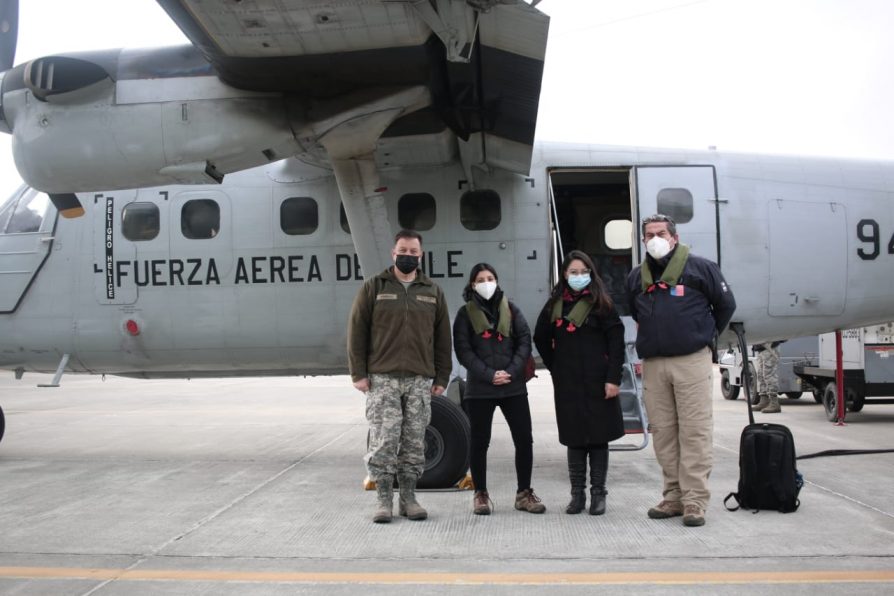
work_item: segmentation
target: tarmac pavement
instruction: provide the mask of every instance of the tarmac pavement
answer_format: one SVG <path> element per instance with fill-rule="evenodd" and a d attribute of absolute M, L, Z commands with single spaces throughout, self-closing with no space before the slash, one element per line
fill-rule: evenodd
<path fill-rule="evenodd" d="M 713 496 L 704 528 L 686 528 L 679 519 L 649 520 L 645 511 L 660 500 L 661 474 L 651 449 L 611 453 L 606 516 L 565 515 L 569 490 L 564 449 L 557 441 L 549 374 L 541 370 L 529 386 L 535 436 L 533 485 L 549 510 L 542 516 L 513 510 L 515 483 L 512 442 L 504 420 L 497 414 L 489 458 L 489 485 L 497 509 L 491 517 L 471 514 L 471 491 L 430 491 L 419 496 L 431 517 L 420 523 L 399 518 L 387 526 L 370 523 L 375 494 L 361 490 L 366 433 L 362 398 L 346 377 L 201 380 L 150 380 L 65 376 L 61 388 L 36 388 L 50 377 L 28 374 L 19 382 L 9 372 L 0 377 L 0 405 L 6 413 L 6 433 L 0 446 L 0 594 L 106 595 L 129 594 L 355 594 L 357 590 L 441 594 L 484 590 L 488 593 L 613 593 L 626 589 L 641 594 L 818 594 L 880 594 L 894 591 L 894 454 L 817 458 L 798 462 L 806 482 L 797 513 L 726 511 L 721 501 L 738 483 L 738 438 L 747 418 L 744 400 L 723 401 L 715 372 L 715 463 L 711 483 Z M 827 422 L 821 406 L 807 393 L 801 400 L 783 400 L 783 413 L 755 417 L 791 427 L 799 455 L 827 449 L 894 448 L 894 405 L 868 405 L 841 427 Z"/>

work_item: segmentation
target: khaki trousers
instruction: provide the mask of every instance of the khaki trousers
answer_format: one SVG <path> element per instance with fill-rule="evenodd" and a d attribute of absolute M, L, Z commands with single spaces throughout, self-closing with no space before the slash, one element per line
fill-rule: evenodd
<path fill-rule="evenodd" d="M 697 505 L 705 511 L 710 497 L 708 482 L 713 462 L 712 363 L 710 350 L 705 348 L 695 353 L 683 356 L 647 358 L 643 362 L 643 392 L 656 457 L 662 469 L 664 483 L 663 492 L 664 500 Z"/>

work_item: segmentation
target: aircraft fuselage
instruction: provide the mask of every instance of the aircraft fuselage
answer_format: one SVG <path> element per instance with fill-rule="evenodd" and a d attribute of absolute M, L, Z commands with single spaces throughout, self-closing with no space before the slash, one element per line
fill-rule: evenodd
<path fill-rule="evenodd" d="M 695 253 L 718 261 L 738 300 L 734 321 L 743 321 L 750 341 L 798 336 L 894 319 L 894 265 L 894 163 L 553 144 L 538 144 L 530 177 L 494 170 L 477 178 L 473 194 L 461 166 L 425 165 L 380 171 L 391 228 L 415 227 L 424 235 L 424 271 L 445 289 L 452 315 L 459 308 L 469 269 L 481 260 L 495 265 L 501 286 L 532 322 L 551 291 L 558 248 L 589 251 L 623 311 L 623 277 L 642 258 L 638 219 L 653 212 L 674 210 L 680 237 Z M 340 373 L 346 371 L 345 330 L 349 309 L 363 276 L 340 209 L 338 187 L 328 170 L 287 161 L 229 176 L 223 185 L 162 187 L 77 195 L 87 214 L 79 219 L 61 219 L 48 201 L 38 231 L 10 232 L 7 217 L 0 211 L 0 361 L 1 368 L 51 372 L 64 354 L 71 354 L 67 371 L 154 377 Z"/>

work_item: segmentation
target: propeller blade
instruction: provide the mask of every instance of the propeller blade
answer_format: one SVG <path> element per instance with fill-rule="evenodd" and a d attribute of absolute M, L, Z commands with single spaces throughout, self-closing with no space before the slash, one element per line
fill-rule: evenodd
<path fill-rule="evenodd" d="M 18 21 L 19 5 L 18 0 L 0 0 L 0 71 L 6 71 L 13 67 L 15 56 L 17 43 Z"/>

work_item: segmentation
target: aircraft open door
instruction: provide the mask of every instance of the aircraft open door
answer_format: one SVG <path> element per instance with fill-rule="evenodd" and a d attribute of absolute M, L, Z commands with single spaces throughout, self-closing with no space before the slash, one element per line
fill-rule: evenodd
<path fill-rule="evenodd" d="M 714 166 L 669 166 L 665 167 L 635 167 L 636 200 L 640 219 L 656 213 L 662 213 L 674 219 L 681 242 L 690 246 L 693 253 L 716 262 L 720 265 L 716 180 Z M 643 259 L 645 254 L 641 240 L 641 226 L 637 225 L 636 232 L 639 261 Z"/>

